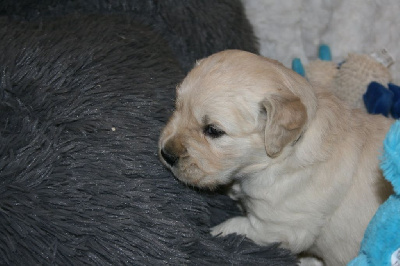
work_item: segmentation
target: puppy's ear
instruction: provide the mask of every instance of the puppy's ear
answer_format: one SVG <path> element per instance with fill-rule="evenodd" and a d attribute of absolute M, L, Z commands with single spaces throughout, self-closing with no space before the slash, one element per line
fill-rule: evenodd
<path fill-rule="evenodd" d="M 307 113 L 304 105 L 297 96 L 290 93 L 285 93 L 283 94 L 276 94 L 268 96 L 262 103 L 263 108 L 267 113 L 267 119 L 265 129 L 265 148 L 268 156 L 273 158 L 278 156 L 282 149 L 287 145 L 294 142 L 299 138 L 307 119 Z"/>

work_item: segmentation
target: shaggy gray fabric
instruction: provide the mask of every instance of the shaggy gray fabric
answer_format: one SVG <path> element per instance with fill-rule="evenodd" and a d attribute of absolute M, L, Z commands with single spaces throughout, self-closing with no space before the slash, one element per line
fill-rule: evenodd
<path fill-rule="evenodd" d="M 173 108 L 175 87 L 184 76 L 184 65 L 168 47 L 167 42 L 141 19 L 139 23 L 126 16 L 73 15 L 69 17 L 32 23 L 12 23 L 4 19 L 0 22 L 0 121 L 0 265 L 159 265 L 163 264 L 176 265 L 295 265 L 295 258 L 287 251 L 273 246 L 260 248 L 241 236 L 214 238 L 208 233 L 211 226 L 238 212 L 233 202 L 221 194 L 193 190 L 179 183 L 160 163 L 157 154 L 157 142 L 160 132 Z"/>
<path fill-rule="evenodd" d="M 0 0 L 0 15 L 6 15 L 17 20 L 41 21 L 45 23 L 49 18 L 69 14 L 121 14 L 126 15 L 149 26 L 166 40 L 177 59 L 185 71 L 190 70 L 195 60 L 209 55 L 215 52 L 231 48 L 246 50 L 254 53 L 258 53 L 258 45 L 251 26 L 244 13 L 243 6 L 239 0 L 120 0 L 21 0 Z"/>

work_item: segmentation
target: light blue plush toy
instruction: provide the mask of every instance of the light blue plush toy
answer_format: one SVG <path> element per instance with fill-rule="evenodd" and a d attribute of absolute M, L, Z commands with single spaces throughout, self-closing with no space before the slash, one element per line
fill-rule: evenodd
<path fill-rule="evenodd" d="M 381 159 L 381 168 L 386 179 L 392 183 L 395 193 L 391 196 L 380 206 L 375 215 L 370 222 L 365 232 L 364 238 L 361 244 L 359 255 L 347 265 L 350 266 L 400 266 L 400 121 L 396 121 L 393 125 L 388 133 L 384 142 L 384 152 Z"/>

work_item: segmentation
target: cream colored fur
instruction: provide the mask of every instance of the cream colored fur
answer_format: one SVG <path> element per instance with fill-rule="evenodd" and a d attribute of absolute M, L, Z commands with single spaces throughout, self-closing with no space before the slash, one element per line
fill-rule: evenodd
<path fill-rule="evenodd" d="M 357 254 L 366 226 L 378 207 L 386 198 L 392 189 L 384 180 L 378 166 L 381 144 L 392 121 L 381 116 L 374 116 L 349 108 L 325 88 L 313 87 L 303 78 L 275 61 L 242 51 L 231 50 L 218 53 L 200 61 L 177 88 L 176 110 L 162 133 L 159 144 L 162 161 L 170 168 L 177 178 L 190 185 L 212 189 L 220 185 L 232 185 L 231 197 L 242 202 L 245 211 L 243 216 L 232 218 L 212 228 L 212 235 L 242 234 L 262 245 L 277 242 L 296 253 L 307 251 L 323 259 L 326 265 L 344 265 Z M 218 131 L 218 135 L 208 133 L 210 127 Z"/>

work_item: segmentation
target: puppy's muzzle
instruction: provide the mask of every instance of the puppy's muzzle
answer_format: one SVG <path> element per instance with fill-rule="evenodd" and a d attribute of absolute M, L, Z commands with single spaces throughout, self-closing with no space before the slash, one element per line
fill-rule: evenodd
<path fill-rule="evenodd" d="M 165 162 L 171 167 L 173 167 L 176 163 L 178 161 L 179 157 L 175 155 L 170 151 L 166 149 L 162 148 L 164 149 L 161 149 L 161 155 Z"/>
<path fill-rule="evenodd" d="M 186 153 L 186 149 L 182 143 L 182 139 L 179 135 L 174 137 L 167 141 L 163 147 L 161 147 L 160 155 L 168 166 L 172 167 L 177 165 L 176 164 L 178 163 L 179 159 L 182 155 Z"/>

